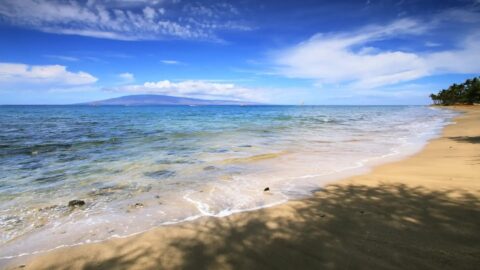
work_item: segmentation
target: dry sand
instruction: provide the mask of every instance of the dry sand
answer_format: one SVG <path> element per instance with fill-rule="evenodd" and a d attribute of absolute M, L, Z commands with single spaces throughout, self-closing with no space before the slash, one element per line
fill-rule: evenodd
<path fill-rule="evenodd" d="M 456 123 L 446 127 L 441 137 L 430 142 L 420 153 L 401 161 L 376 167 L 368 174 L 349 178 L 328 186 L 310 198 L 286 203 L 275 207 L 232 215 L 224 218 L 204 218 L 191 222 L 158 228 L 136 236 L 93 244 L 61 249 L 34 257 L 22 263 L 21 267 L 27 269 L 260 269 L 480 269 L 480 107 L 456 107 L 466 113 L 455 119 Z M 19 267 L 19 261 L 11 267 Z"/>

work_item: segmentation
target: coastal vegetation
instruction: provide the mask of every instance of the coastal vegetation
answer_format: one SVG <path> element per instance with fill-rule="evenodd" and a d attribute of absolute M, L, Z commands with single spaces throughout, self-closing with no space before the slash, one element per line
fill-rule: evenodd
<path fill-rule="evenodd" d="M 480 103 L 480 77 L 475 77 L 472 79 L 467 79 L 464 83 L 451 85 L 447 89 L 443 89 L 436 94 L 431 93 L 430 97 L 435 105 L 454 105 L 458 104 L 469 105 Z"/>

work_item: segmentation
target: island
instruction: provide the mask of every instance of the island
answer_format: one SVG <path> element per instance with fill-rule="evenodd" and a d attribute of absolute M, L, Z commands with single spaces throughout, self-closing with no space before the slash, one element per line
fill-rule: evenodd
<path fill-rule="evenodd" d="M 75 105 L 105 106 L 146 106 L 169 105 L 199 106 L 226 105 L 235 105 L 239 106 L 252 105 L 260 105 L 260 103 L 251 102 L 247 101 L 227 100 L 212 100 L 192 98 L 163 95 L 147 94 L 145 95 L 131 95 L 98 101 L 76 104 Z"/>

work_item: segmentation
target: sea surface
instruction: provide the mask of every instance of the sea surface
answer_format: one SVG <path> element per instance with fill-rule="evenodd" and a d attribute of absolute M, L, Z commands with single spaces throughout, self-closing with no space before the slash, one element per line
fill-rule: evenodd
<path fill-rule="evenodd" d="M 169 106 L 135 107 L 108 106 L 102 107 L 74 106 L 0 106 L 0 260 L 39 252 L 63 246 L 99 241 L 113 237 L 121 237 L 144 231 L 153 227 L 190 220 L 203 216 L 224 216 L 232 213 L 267 207 L 293 199 L 309 196 L 327 183 L 346 176 L 365 172 L 374 165 L 401 158 L 419 151 L 428 140 L 436 136 L 455 114 L 451 111 L 418 106 Z M 75 199 L 83 200 L 87 203 L 81 207 L 69 207 L 68 202 Z"/>

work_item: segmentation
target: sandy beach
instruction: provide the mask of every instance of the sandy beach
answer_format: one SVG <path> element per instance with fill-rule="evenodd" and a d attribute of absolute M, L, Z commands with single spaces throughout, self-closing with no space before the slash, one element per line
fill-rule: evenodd
<path fill-rule="evenodd" d="M 454 107 L 465 113 L 454 119 L 455 123 L 446 127 L 440 137 L 429 142 L 421 152 L 404 160 L 379 166 L 366 174 L 345 179 L 329 185 L 309 198 L 290 202 L 270 208 L 236 214 L 222 218 L 205 217 L 194 221 L 157 228 L 135 236 L 56 250 L 33 257 L 12 262 L 9 268 L 38 269 L 480 269 L 480 106 L 470 107 Z"/>

